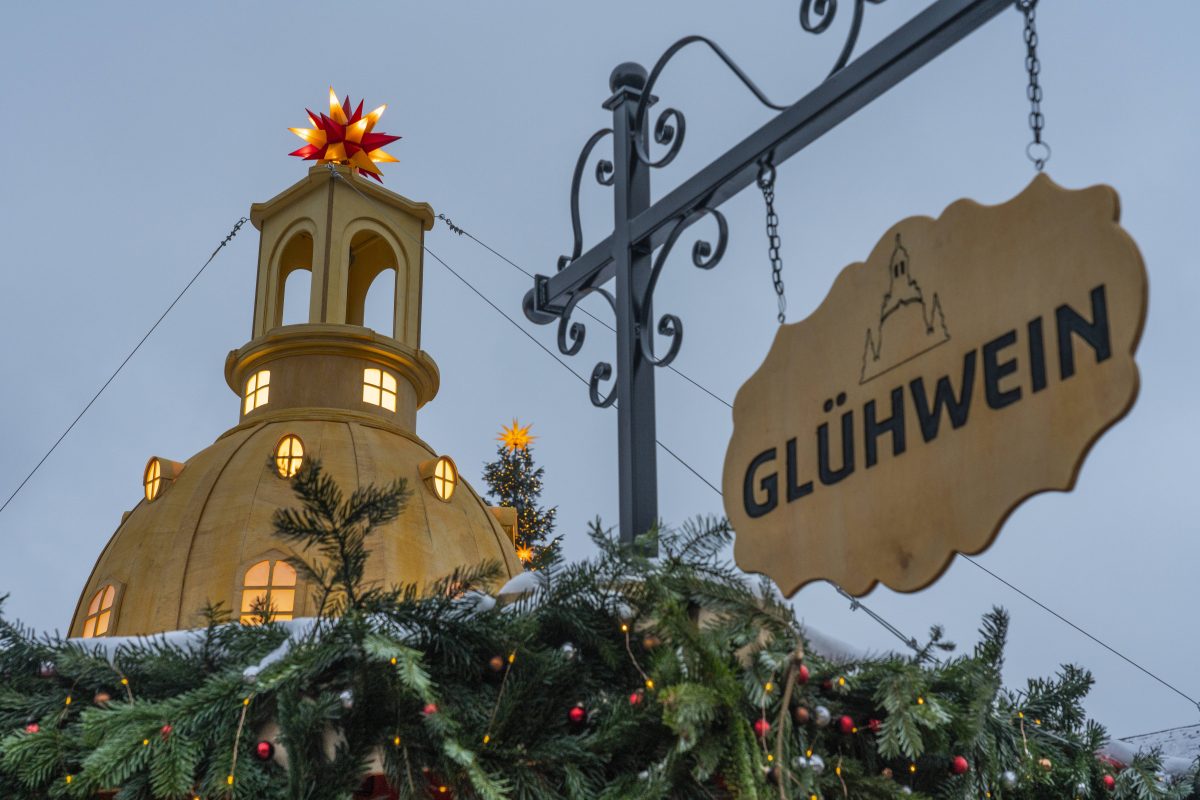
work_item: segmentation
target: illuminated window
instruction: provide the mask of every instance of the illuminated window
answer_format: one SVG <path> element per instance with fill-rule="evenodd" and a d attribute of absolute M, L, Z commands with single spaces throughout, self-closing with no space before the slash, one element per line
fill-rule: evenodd
<path fill-rule="evenodd" d="M 295 590 L 297 578 L 295 569 L 284 560 L 265 560 L 255 564 L 248 569 L 244 577 L 240 619 L 243 624 L 260 624 L 267 613 L 271 621 L 284 621 L 293 619 L 295 602 Z"/>
<path fill-rule="evenodd" d="M 159 494 L 163 485 L 162 466 L 159 458 L 151 458 L 145 469 L 143 480 L 145 497 L 147 501 L 153 501 Z"/>
<path fill-rule="evenodd" d="M 83 628 L 83 638 L 89 638 L 107 635 L 111 626 L 113 607 L 116 591 L 114 586 L 110 584 L 96 592 L 89 605 Z"/>
<path fill-rule="evenodd" d="M 247 380 L 244 395 L 244 406 L 243 413 L 246 414 L 268 403 L 269 395 L 270 370 L 263 370 L 256 373 Z"/>
<path fill-rule="evenodd" d="M 185 465 L 181 463 L 172 461 L 155 456 L 149 459 L 143 473 L 143 484 L 144 494 L 147 501 L 153 501 L 181 475 Z"/>
<path fill-rule="evenodd" d="M 448 502 L 451 498 L 458 482 L 458 473 L 454 463 L 448 456 L 442 456 L 437 459 L 422 463 L 419 467 L 419 472 L 429 489 L 440 499 Z"/>
<path fill-rule="evenodd" d="M 289 478 L 295 475 L 300 469 L 303 463 L 304 449 L 301 439 L 297 436 L 290 434 L 283 437 L 276 446 L 275 453 L 275 466 L 278 476 L 285 478 Z"/>
<path fill-rule="evenodd" d="M 395 376 L 378 368 L 368 368 L 364 370 L 363 393 L 363 402 L 382 407 L 395 413 L 396 407 L 397 382 Z"/>

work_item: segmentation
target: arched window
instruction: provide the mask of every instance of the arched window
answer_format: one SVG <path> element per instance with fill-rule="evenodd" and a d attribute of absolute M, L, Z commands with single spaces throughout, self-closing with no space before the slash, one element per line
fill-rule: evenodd
<path fill-rule="evenodd" d="M 113 607 L 116 594 L 115 585 L 108 584 L 96 592 L 90 602 L 82 633 L 83 638 L 97 637 L 106 635 L 112 626 Z"/>
<path fill-rule="evenodd" d="M 292 620 L 294 613 L 297 576 L 294 567 L 282 560 L 263 560 L 250 567 L 244 575 L 240 619 L 242 624 L 260 624 L 266 617 L 273 621 Z"/>

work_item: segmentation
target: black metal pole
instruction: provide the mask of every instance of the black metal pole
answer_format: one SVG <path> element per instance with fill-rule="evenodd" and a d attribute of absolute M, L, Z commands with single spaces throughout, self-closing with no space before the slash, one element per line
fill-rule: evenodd
<path fill-rule="evenodd" d="M 658 523 L 657 491 L 654 366 L 646 360 L 639 345 L 638 319 L 648 319 L 642 304 L 649 303 L 650 251 L 644 244 L 631 242 L 630 221 L 650 206 L 650 168 L 636 156 L 634 116 L 648 74 L 639 64 L 625 63 L 615 68 L 609 80 L 613 94 L 603 106 L 613 112 L 614 152 L 614 225 L 612 253 L 616 282 L 617 377 L 620 538 L 627 545 Z"/>

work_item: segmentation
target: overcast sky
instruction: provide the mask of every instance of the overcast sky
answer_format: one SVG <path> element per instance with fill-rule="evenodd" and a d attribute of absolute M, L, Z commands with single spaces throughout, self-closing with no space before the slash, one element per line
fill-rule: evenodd
<path fill-rule="evenodd" d="M 744 4 L 690 1 L 578 3 L 265 3 L 16 5 L 6 10 L 0 46 L 6 112 L 0 350 L 1 495 L 6 498 L 253 201 L 266 200 L 301 177 L 307 166 L 285 155 L 300 144 L 287 130 L 325 102 L 327 87 L 389 107 L 379 128 L 405 137 L 388 149 L 401 160 L 386 170 L 386 187 L 433 207 L 530 271 L 547 272 L 570 246 L 568 192 L 574 159 L 589 134 L 611 122 L 603 103 L 612 66 L 628 59 L 649 65 L 677 37 L 696 32 L 715 37 L 773 97 L 790 103 L 818 83 L 840 49 L 843 26 L 819 38 L 801 32 L 794 0 Z M 1189 422 L 1196 395 L 1196 184 L 1200 5 L 1179 0 L 1137 6 L 1114 0 L 1045 0 L 1039 14 L 1051 176 L 1069 188 L 1109 182 L 1121 193 L 1124 225 L 1140 244 L 1150 275 L 1150 313 L 1138 355 L 1143 391 L 1131 414 L 1093 448 L 1073 493 L 1039 495 L 1020 506 L 980 562 L 1194 696 L 1200 695 L 1194 586 L 1198 559 L 1194 454 L 1200 430 Z M 780 168 L 777 194 L 791 319 L 810 313 L 844 265 L 864 258 L 890 225 L 913 213 L 935 215 L 960 196 L 994 204 L 1014 196 L 1030 181 L 1021 19 L 1008 11 Z M 249 338 L 258 232 L 246 226 L 0 518 L 0 592 L 12 593 L 4 610 L 40 628 L 65 628 L 91 566 L 125 511 L 140 498 L 141 469 L 151 454 L 184 461 L 238 421 L 238 403 L 221 376 L 224 356 Z M 585 388 L 434 262 L 426 260 L 423 344 L 442 369 L 441 395 L 419 415 L 418 431 L 434 448 L 453 456 L 476 487 L 499 425 L 515 417 L 534 424 L 535 449 L 571 555 L 587 554 L 585 524 L 596 516 L 616 522 L 615 412 L 591 408 Z M 929 589 L 909 596 L 878 589 L 865 602 L 912 636 L 939 622 L 964 646 L 974 643 L 980 615 L 997 604 L 1014 617 L 1005 680 L 1012 686 L 1071 661 L 1091 668 L 1099 681 L 1087 709 L 1117 736 L 1200 722 L 1198 709 L 960 559 Z M 760 196 L 751 189 L 725 205 L 732 234 L 725 261 L 711 274 L 692 269 L 684 251 L 667 266 L 655 308 L 680 314 L 688 331 L 676 367 L 728 400 L 766 354 L 776 328 Z M 678 160 L 653 176 L 657 197 L 770 117 L 713 58 L 699 51 L 676 58 L 658 86 L 660 97 L 687 113 L 687 141 Z M 730 410 L 669 372 L 658 373 L 659 438 L 717 484 L 731 427 Z M 471 242 L 438 226 L 426 243 L 514 317 L 530 281 Z M 821 584 L 796 595 L 797 612 L 814 628 L 862 647 L 893 647 L 890 635 Z M 670 458 L 659 454 L 660 508 L 668 522 L 721 511 L 720 498 Z M 867 5 L 862 50 L 928 4 L 925 0 Z M 585 231 L 590 244 L 612 224 L 609 191 L 591 183 L 584 190 Z M 612 349 L 595 325 L 573 368 L 585 374 Z M 554 331 L 521 322 L 553 349 Z"/>

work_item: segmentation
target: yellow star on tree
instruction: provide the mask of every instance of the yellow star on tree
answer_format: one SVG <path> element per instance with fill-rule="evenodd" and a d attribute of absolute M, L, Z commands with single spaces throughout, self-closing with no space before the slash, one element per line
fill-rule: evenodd
<path fill-rule="evenodd" d="M 515 417 L 510 427 L 502 427 L 500 435 L 496 438 L 510 451 L 525 450 L 536 437 L 529 433 L 532 424 L 521 427 Z"/>

